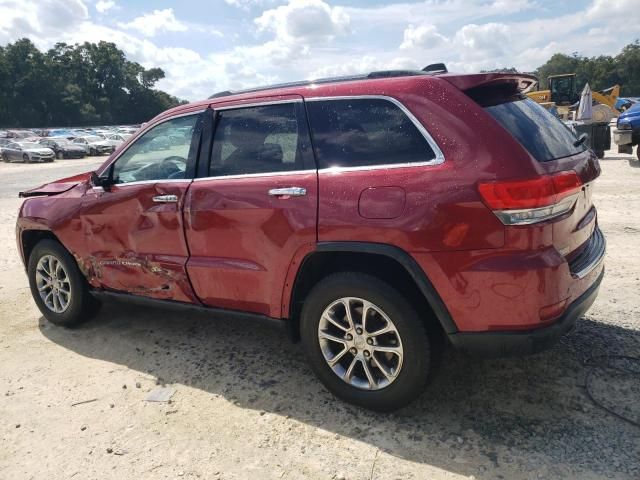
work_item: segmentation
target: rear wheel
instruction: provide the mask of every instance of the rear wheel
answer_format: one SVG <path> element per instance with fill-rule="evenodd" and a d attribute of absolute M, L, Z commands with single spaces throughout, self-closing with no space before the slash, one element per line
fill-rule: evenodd
<path fill-rule="evenodd" d="M 23 162 L 27 163 L 31 160 L 29 160 L 29 156 L 27 154 L 23 154 Z"/>
<path fill-rule="evenodd" d="M 58 151 L 56 155 L 56 158 L 59 159 L 63 159 L 64 157 L 64 155 L 62 151 Z"/>
<path fill-rule="evenodd" d="M 432 348 L 424 324 L 411 304 L 390 285 L 374 277 L 359 273 L 338 273 L 325 278 L 314 287 L 305 300 L 301 317 L 301 337 L 309 363 L 316 374 L 326 387 L 337 396 L 349 402 L 377 411 L 388 411 L 400 408 L 418 397 L 427 384 L 431 363 Z"/>
<path fill-rule="evenodd" d="M 96 150 L 93 148 L 91 148 L 90 151 L 90 156 L 96 156 L 97 154 Z"/>
<path fill-rule="evenodd" d="M 595 152 L 598 159 L 603 159 L 605 155 L 605 151 L 597 151 Z"/>
<path fill-rule="evenodd" d="M 53 240 L 46 239 L 39 242 L 34 248 L 29 258 L 28 267 L 28 274 L 31 292 L 38 307 L 47 320 L 55 324 L 69 327 L 74 326 L 91 318 L 97 312 L 99 305 L 97 301 L 90 293 L 86 281 L 79 270 L 75 260 L 61 244 Z"/>
<path fill-rule="evenodd" d="M 636 155 L 639 161 L 640 161 L 640 145 L 639 145 L 636 150 Z"/>

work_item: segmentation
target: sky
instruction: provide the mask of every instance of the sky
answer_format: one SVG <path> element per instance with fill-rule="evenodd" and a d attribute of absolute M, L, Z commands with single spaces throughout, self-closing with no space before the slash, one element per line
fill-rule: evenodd
<path fill-rule="evenodd" d="M 557 52 L 590 56 L 617 54 L 623 46 L 640 37 L 640 0 L 429 0 L 423 1 L 339 0 L 183 0 L 179 2 L 127 0 L 0 0 L 0 46 L 26 36 L 43 50 L 61 41 L 68 43 L 114 41 L 130 59 L 148 67 L 161 67 L 167 75 L 156 85 L 171 94 L 190 101 L 205 98 L 218 91 L 252 87 L 266 84 L 388 69 L 422 68 L 431 63 L 444 62 L 450 71 L 470 72 L 503 67 L 513 67 L 530 72 Z"/>

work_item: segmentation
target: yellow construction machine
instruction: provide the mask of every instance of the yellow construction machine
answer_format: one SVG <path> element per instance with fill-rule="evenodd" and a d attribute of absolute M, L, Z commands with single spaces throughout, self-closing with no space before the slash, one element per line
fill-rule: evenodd
<path fill-rule="evenodd" d="M 553 75 L 548 77 L 549 90 L 533 90 L 539 86 L 539 84 L 535 84 L 530 87 L 526 93 L 531 99 L 547 108 L 556 107 L 561 116 L 568 116 L 569 112 L 571 106 L 579 102 L 581 93 L 577 88 L 576 81 L 576 73 L 569 74 Z M 620 92 L 620 86 L 616 85 L 612 87 L 598 92 L 592 91 L 593 100 L 599 104 L 603 105 L 603 107 L 597 107 L 594 111 L 594 115 L 602 117 L 598 120 L 604 120 L 604 117 L 608 116 L 609 120 L 621 114 L 614 108 Z"/>

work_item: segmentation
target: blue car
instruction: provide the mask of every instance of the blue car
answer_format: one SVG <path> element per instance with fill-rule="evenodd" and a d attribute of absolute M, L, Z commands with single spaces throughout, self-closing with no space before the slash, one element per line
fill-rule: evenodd
<path fill-rule="evenodd" d="M 633 146 L 640 144 L 640 103 L 638 103 L 620 115 L 617 121 L 617 128 L 614 132 L 614 141 L 618 146 L 618 153 L 633 153 Z M 638 148 L 636 153 L 640 161 L 640 148 Z"/>

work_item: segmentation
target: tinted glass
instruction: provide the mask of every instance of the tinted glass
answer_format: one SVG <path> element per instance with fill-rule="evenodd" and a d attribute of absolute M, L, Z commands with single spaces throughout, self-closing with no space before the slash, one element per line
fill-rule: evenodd
<path fill-rule="evenodd" d="M 210 176 L 217 176 L 293 171 L 314 168 L 308 133 L 302 113 L 302 103 L 279 104 L 219 111 L 215 129 L 213 153 L 210 168 Z"/>
<path fill-rule="evenodd" d="M 424 162 L 435 159 L 435 153 L 423 135 L 416 126 L 398 106 L 384 99 L 348 99 L 307 102 L 307 106 L 316 155 L 320 168 L 337 166 L 344 167 Z"/>
<path fill-rule="evenodd" d="M 518 97 L 514 100 L 485 107 L 486 111 L 519 141 L 526 150 L 536 159 L 541 162 L 548 161 L 580 153 L 586 149 L 584 143 L 575 147 L 576 135 L 558 119 L 541 106 L 530 99 L 525 99 Z"/>
<path fill-rule="evenodd" d="M 193 133 L 198 118 L 197 114 L 170 120 L 155 126 L 134 142 L 118 159 L 114 164 L 112 173 L 115 183 L 128 183 L 138 181 L 176 179 L 185 179 L 187 162 L 192 146 Z"/>

